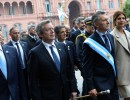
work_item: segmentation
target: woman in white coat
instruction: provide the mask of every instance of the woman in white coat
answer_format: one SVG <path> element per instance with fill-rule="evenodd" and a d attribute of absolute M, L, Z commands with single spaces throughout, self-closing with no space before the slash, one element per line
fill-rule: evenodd
<path fill-rule="evenodd" d="M 117 84 L 119 92 L 119 95 L 123 98 L 125 99 L 123 100 L 130 100 L 130 32 L 129 32 L 125 30 L 124 31 L 124 27 L 126 23 L 126 15 L 122 12 L 120 11 L 116 11 L 113 16 L 113 22 L 114 28 L 112 32 L 110 33 L 114 36 L 115 46 L 115 62 L 117 70 Z"/>

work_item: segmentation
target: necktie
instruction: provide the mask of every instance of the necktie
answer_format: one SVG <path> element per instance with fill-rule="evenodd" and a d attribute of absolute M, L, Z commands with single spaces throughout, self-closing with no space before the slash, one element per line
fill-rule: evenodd
<path fill-rule="evenodd" d="M 20 63 L 22 66 L 23 69 L 24 67 L 24 63 L 23 65 L 22 57 L 18 43 L 16 43 L 18 55 L 19 57 Z"/>
<path fill-rule="evenodd" d="M 60 72 L 60 61 L 59 61 L 57 56 L 53 49 L 53 45 L 51 46 L 50 47 L 50 48 L 54 61 L 59 72 Z"/>
<path fill-rule="evenodd" d="M 3 55 L 0 55 L 0 68 L 6 79 L 7 79 L 7 70 L 6 61 L 4 57 L 4 53 Z M 0 52 L 2 52 L 1 50 Z"/>
<path fill-rule="evenodd" d="M 107 37 L 107 35 L 103 35 L 104 41 L 105 41 L 105 45 L 108 51 L 110 51 L 110 46 L 109 41 Z"/>

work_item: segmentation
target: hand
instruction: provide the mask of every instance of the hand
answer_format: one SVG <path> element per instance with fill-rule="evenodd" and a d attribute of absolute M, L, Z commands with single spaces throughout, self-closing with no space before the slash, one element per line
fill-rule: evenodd
<path fill-rule="evenodd" d="M 97 96 L 97 90 L 95 89 L 93 89 L 89 91 L 89 95 L 92 96 Z"/>
<path fill-rule="evenodd" d="M 72 92 L 71 96 L 72 94 L 71 99 L 72 100 L 74 100 L 75 97 L 77 97 L 77 92 Z"/>

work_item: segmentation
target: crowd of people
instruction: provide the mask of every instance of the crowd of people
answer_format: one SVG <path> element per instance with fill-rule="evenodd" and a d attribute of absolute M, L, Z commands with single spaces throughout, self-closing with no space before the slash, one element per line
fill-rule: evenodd
<path fill-rule="evenodd" d="M 75 100 L 75 98 L 82 100 L 119 100 L 119 98 L 124 98 L 124 100 L 130 100 L 130 81 L 129 77 L 130 69 L 130 28 L 129 28 L 126 16 L 122 11 L 116 11 L 113 15 L 113 28 L 110 32 L 110 24 L 109 19 L 107 15 L 104 11 L 98 11 L 90 17 L 85 18 L 81 16 L 73 20 L 73 27 L 74 28 L 70 29 L 69 25 L 60 25 L 54 26 L 50 19 L 41 21 L 37 26 L 32 25 L 28 26 L 28 34 L 24 32 L 20 34 L 17 27 L 13 27 L 9 30 L 9 34 L 11 38 L 6 44 L 3 38 L 2 33 L 0 33 L 0 100 Z M 75 70 L 80 70 L 81 74 L 83 78 L 82 96 L 79 95 L 79 91 L 77 87 L 77 81 L 75 75 Z M 106 90 L 108 92 L 102 92 Z"/>

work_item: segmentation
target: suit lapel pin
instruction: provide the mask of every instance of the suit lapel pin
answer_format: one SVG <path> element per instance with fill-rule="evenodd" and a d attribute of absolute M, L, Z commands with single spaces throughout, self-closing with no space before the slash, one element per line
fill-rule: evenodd
<path fill-rule="evenodd" d="M 4 51 L 8 54 L 10 52 L 8 51 Z"/>

